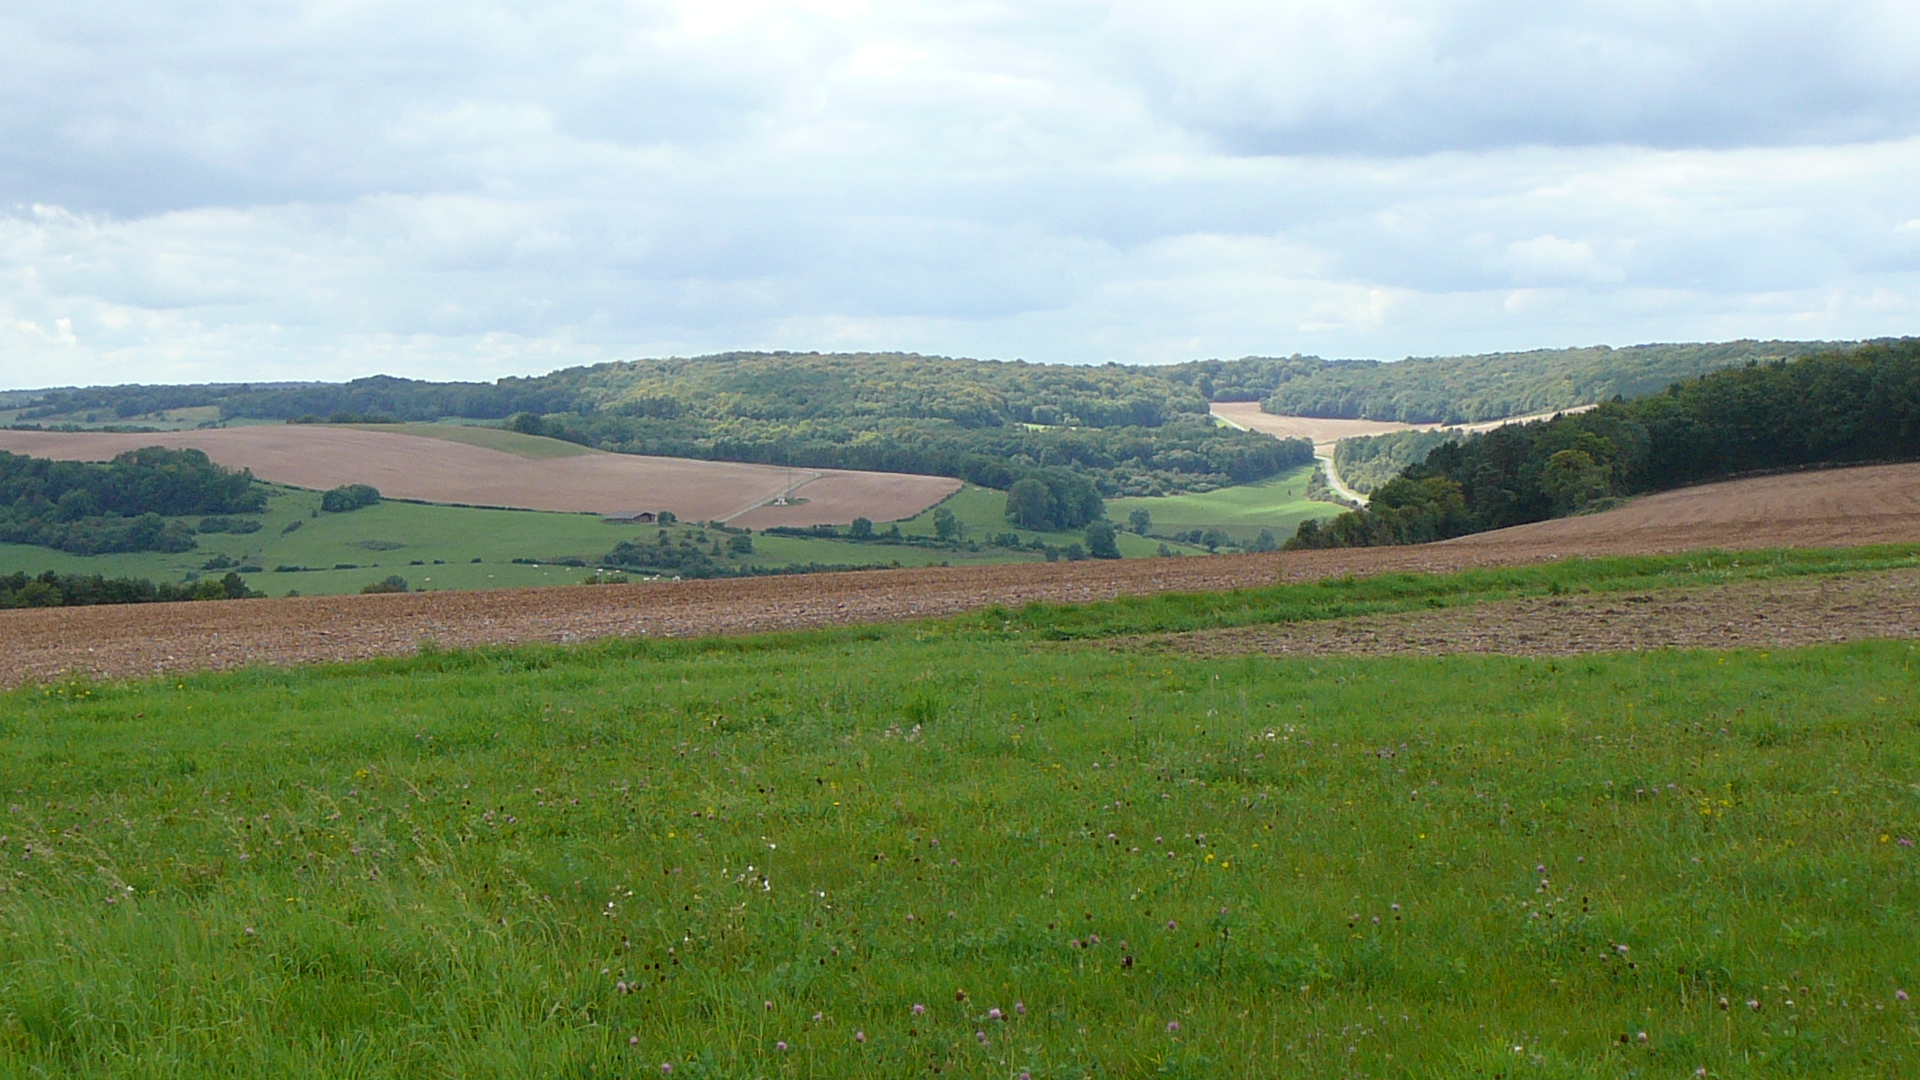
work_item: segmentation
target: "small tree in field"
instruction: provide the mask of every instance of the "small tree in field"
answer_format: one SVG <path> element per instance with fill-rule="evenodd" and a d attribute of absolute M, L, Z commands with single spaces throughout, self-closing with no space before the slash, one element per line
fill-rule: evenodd
<path fill-rule="evenodd" d="M 1150 531 L 1152 524 L 1151 512 L 1145 508 L 1135 508 L 1129 512 L 1128 520 L 1130 530 L 1136 534 L 1144 536 Z"/>
<path fill-rule="evenodd" d="M 933 520 L 936 538 L 942 541 L 950 541 L 959 539 L 962 533 L 962 524 L 950 509 L 943 507 L 935 509 Z"/>
<path fill-rule="evenodd" d="M 865 517 L 856 517 L 851 523 L 849 533 L 850 537 L 857 540 L 867 540 L 872 538 L 874 534 L 873 522 Z"/>

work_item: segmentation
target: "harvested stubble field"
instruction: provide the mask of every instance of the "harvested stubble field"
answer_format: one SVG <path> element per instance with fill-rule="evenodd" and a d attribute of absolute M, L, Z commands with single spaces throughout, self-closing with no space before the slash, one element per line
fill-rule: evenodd
<path fill-rule="evenodd" d="M 448 648 L 535 642 L 565 642 L 620 635 L 688 637 L 875 623 L 951 615 L 996 604 L 1073 603 L 1170 592 L 1203 592 L 1389 572 L 1442 573 L 1469 568 L 1525 565 L 1573 556 L 1594 557 L 1719 549 L 1820 548 L 1920 541 L 1920 464 L 1783 474 L 1649 496 L 1607 513 L 1554 521 L 1425 546 L 1258 555 L 869 572 L 719 581 L 542 589 L 0 612 L 0 641 L 10 658 L 5 683 L 75 674 L 129 678 L 162 671 L 335 661 L 412 653 L 428 642 Z M 1906 632 L 1889 622 L 1877 634 Z"/>
<path fill-rule="evenodd" d="M 1311 417 L 1273 414 L 1262 411 L 1259 402 L 1213 403 L 1210 413 L 1239 427 L 1273 435 L 1278 438 L 1306 438 L 1314 443 L 1317 451 L 1330 452 L 1333 444 L 1343 439 L 1415 430 L 1424 431 L 1437 429 L 1444 425 L 1431 423 L 1421 424 L 1365 419 Z M 1452 429 L 1463 433 L 1482 432 L 1503 426 L 1548 419 L 1562 412 L 1571 413 L 1582 412 L 1593 407 L 1589 405 L 1565 410 L 1518 416 L 1466 425 L 1453 425 Z"/>
<path fill-rule="evenodd" d="M 266 425 L 224 429 L 142 434 L 0 431 L 0 450 L 46 458 L 105 461 L 124 451 L 151 445 L 200 449 L 220 465 L 250 469 L 263 480 L 321 490 L 351 483 L 369 483 L 391 498 L 520 509 L 611 514 L 667 510 L 688 521 L 737 520 L 750 527 L 846 524 L 859 515 L 883 522 L 913 517 L 961 488 L 960 481 L 937 477 L 835 470 L 790 470 L 769 466 L 587 451 L 558 457 L 531 457 L 449 439 L 328 425 Z M 799 501 L 778 507 L 766 505 L 792 488 Z"/>

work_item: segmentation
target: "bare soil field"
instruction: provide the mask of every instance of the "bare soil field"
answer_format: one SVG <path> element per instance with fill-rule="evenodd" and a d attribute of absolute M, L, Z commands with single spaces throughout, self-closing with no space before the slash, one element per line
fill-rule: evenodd
<path fill-rule="evenodd" d="M 1868 639 L 1920 637 L 1920 570 L 1899 571 L 1620 594 L 1532 598 L 1459 608 L 1309 623 L 1248 627 L 1149 637 L 1113 643 L 1113 647 L 1205 656 L 1420 655 L 1487 654 L 1546 656 L 1669 648 L 1784 648 Z"/>
<path fill-rule="evenodd" d="M 1801 473 L 1736 481 L 1652 496 L 1612 511 L 1420 546 L 1250 555 L 909 570 L 640 585 L 265 600 L 0 612 L 0 684 L 77 672 L 106 677 L 134 677 L 165 671 L 343 660 L 414 652 L 426 640 L 447 647 L 582 640 L 607 635 L 694 636 L 870 623 L 954 614 L 994 603 L 1078 602 L 1167 591 L 1204 591 L 1395 571 L 1447 572 L 1476 566 L 1515 565 L 1566 557 L 1667 552 L 1710 548 L 1835 547 L 1873 543 L 1920 542 L 1920 464 Z"/>
<path fill-rule="evenodd" d="M 1628 551 L 1675 551 L 1693 548 L 1824 547 L 1920 540 L 1914 529 L 1920 520 L 1920 464 L 1902 464 L 1797 472 L 1692 487 L 1641 497 L 1606 512 L 1542 522 L 1449 541 L 1434 547 L 1501 545 L 1552 547 L 1561 544 L 1584 553 L 1597 543 Z"/>
<path fill-rule="evenodd" d="M 845 524 L 860 515 L 881 523 L 914 516 L 960 489 L 960 481 L 935 477 L 829 470 L 789 470 L 777 467 L 588 451 L 575 456 L 537 459 L 446 439 L 326 425 L 266 425 L 209 430 L 139 434 L 0 431 L 0 450 L 58 459 L 107 460 L 126 450 L 152 445 L 199 448 L 224 466 L 251 469 L 260 479 L 321 490 L 349 483 L 369 483 L 389 497 L 523 509 L 611 514 L 669 510 L 688 521 L 744 519 L 749 526 Z M 799 501 L 783 507 L 766 506 L 792 486 Z"/>

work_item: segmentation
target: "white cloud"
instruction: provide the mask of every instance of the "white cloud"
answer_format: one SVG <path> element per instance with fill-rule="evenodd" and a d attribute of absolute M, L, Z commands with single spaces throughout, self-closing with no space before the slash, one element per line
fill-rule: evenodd
<path fill-rule="evenodd" d="M 0 361 L 0 385 L 193 378 L 348 377 L 373 371 L 481 378 L 619 356 L 743 347 L 886 348 L 1062 360 L 1167 360 L 1255 352 L 1393 356 L 1481 348 L 1751 335 L 1862 336 L 1910 332 L 1918 297 L 1919 17 L 1892 2 L 1524 5 L 1515 0 L 1108 3 L 1072 0 L 863 3 L 433 0 L 407 5 L 26 0 L 0 15 L 0 206 Z"/>

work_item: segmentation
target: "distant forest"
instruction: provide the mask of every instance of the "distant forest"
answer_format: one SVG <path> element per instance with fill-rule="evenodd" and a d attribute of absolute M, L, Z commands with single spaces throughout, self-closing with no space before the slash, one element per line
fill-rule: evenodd
<path fill-rule="evenodd" d="M 1813 465 L 1920 459 L 1920 339 L 1905 340 L 1729 369 L 1678 383 L 1659 393 L 1605 404 L 1593 410 L 1522 425 L 1511 425 L 1432 448 L 1422 462 L 1375 489 L 1368 509 L 1302 525 L 1289 547 L 1368 546 L 1425 542 L 1582 512 L 1616 498 L 1751 472 Z"/>
<path fill-rule="evenodd" d="M 1679 380 L 1751 362 L 1769 363 L 1834 350 L 1832 343 L 1743 341 L 1723 344 L 1602 347 L 1381 362 L 1294 357 L 1201 361 L 1162 367 L 1092 366 L 967 360 L 906 354 L 729 353 L 702 357 L 608 363 L 486 383 L 430 382 L 377 376 L 340 384 L 307 384 L 97 387 L 44 393 L 13 417 L 17 425 L 86 417 L 120 423 L 168 410 L 216 406 L 222 419 L 302 422 L 481 420 L 612 451 L 783 465 L 884 470 L 955 477 L 1004 490 L 1045 470 L 1070 469 L 1086 477 L 1103 497 L 1197 492 L 1268 478 L 1311 460 L 1309 446 L 1216 426 L 1207 415 L 1210 401 L 1260 401 L 1267 412 L 1427 423 L 1481 422 L 1656 392 Z"/>
<path fill-rule="evenodd" d="M 0 452 L 0 541 L 40 545 L 80 554 L 145 551 L 180 552 L 196 547 L 195 530 L 181 517 L 207 515 L 213 531 L 235 531 L 234 522 L 216 516 L 257 513 L 265 508 L 266 494 L 246 471 L 233 471 L 212 463 L 202 451 L 151 447 L 123 453 L 107 464 L 48 460 Z"/>
<path fill-rule="evenodd" d="M 1157 369 L 974 361 L 901 354 L 732 353 L 709 357 L 610 363 L 488 383 L 432 383 L 381 376 L 340 384 L 180 387 L 110 386 L 49 394 L 15 419 L 28 423 L 92 411 L 125 420 L 168 409 L 218 405 L 223 418 L 307 422 L 430 421 L 451 418 L 500 421 L 520 430 L 614 451 L 795 466 L 867 469 L 950 476 L 1001 489 L 1050 469 L 1083 473 L 1104 497 L 1200 491 L 1267 478 L 1311 461 L 1311 446 L 1216 426 L 1207 415 L 1208 402 L 1196 389 L 1161 377 Z"/>
<path fill-rule="evenodd" d="M 1326 360 L 1309 356 L 1201 361 L 1160 369 L 1166 377 L 1216 401 L 1260 401 L 1264 411 L 1277 414 L 1422 423 L 1474 423 L 1542 413 L 1656 392 L 1683 379 L 1742 364 L 1795 358 L 1844 348 L 1844 343 L 1739 341 L 1719 344 L 1659 344 L 1620 348 L 1598 347 L 1434 358 L 1411 358 L 1391 363 L 1368 360 Z"/>
<path fill-rule="evenodd" d="M 1334 467 L 1342 481 L 1356 492 L 1369 493 L 1398 476 L 1407 466 L 1424 460 L 1433 448 L 1445 443 L 1462 441 L 1467 435 L 1459 430 L 1439 429 L 1435 430 L 1406 430 L 1374 436 L 1357 436 L 1339 440 L 1335 445 L 1333 455 Z"/>

